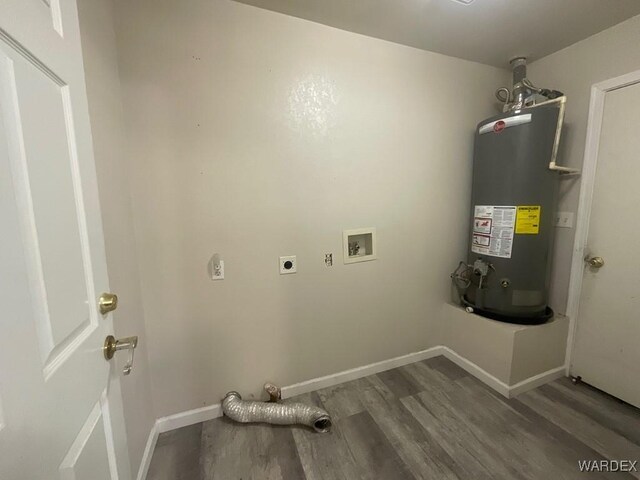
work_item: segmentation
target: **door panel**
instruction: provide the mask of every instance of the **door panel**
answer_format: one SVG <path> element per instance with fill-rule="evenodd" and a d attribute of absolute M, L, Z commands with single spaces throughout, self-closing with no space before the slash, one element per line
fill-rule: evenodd
<path fill-rule="evenodd" d="M 88 264 L 88 254 L 84 254 L 82 245 L 88 243 L 85 229 L 80 227 L 83 214 L 77 207 L 82 205 L 81 182 L 78 176 L 77 158 L 69 100 L 68 87 L 60 85 L 31 63 L 19 58 L 15 62 L 6 55 L 0 59 L 3 63 L 3 90 L 8 103 L 4 106 L 7 125 L 16 125 L 11 135 L 12 151 L 12 169 L 21 207 L 22 233 L 30 264 L 28 268 L 33 300 L 39 306 L 36 321 L 41 356 L 46 375 L 74 351 L 70 347 L 79 336 L 87 335 L 97 322 L 96 318 L 91 319 L 88 306 L 95 293 L 89 290 L 90 270 Z"/>
<path fill-rule="evenodd" d="M 94 406 L 60 465 L 60 479 L 65 480 L 75 480 L 84 479 L 107 480 L 117 477 L 113 454 L 113 438 L 108 434 L 110 425 L 105 394 L 101 400 Z"/>
<path fill-rule="evenodd" d="M 98 295 L 109 290 L 85 86 L 76 5 L 74 0 L 1 0 L 0 5 L 0 218 L 2 246 L 0 253 L 0 304 L 3 308 L 0 329 L 3 346 L 0 350 L 0 394 L 2 414 L 0 425 L 0 478 L 4 479 L 130 479 L 130 472 L 116 364 L 105 361 L 102 348 L 106 336 L 113 333 L 111 315 L 101 315 L 97 306 Z"/>
<path fill-rule="evenodd" d="M 606 93 L 593 200 L 589 226 L 588 246 L 585 252 L 588 256 L 601 256 L 605 263 L 601 268 L 585 267 L 571 370 L 573 375 L 580 376 L 585 381 L 640 408 L 640 315 L 640 256 L 637 249 L 640 230 L 638 223 L 640 164 L 638 157 L 640 150 L 640 137 L 637 132 L 640 121 L 640 84 L 636 84 Z"/>

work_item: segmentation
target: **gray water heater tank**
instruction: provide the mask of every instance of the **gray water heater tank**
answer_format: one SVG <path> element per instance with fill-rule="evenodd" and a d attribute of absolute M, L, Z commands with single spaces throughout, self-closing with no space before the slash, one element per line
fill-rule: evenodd
<path fill-rule="evenodd" d="M 550 169 L 550 161 L 557 148 L 562 116 L 557 104 L 535 106 L 503 114 L 480 122 L 475 134 L 470 232 L 467 262 L 471 269 L 470 282 L 461 300 L 477 313 L 500 320 L 526 324 L 542 323 L 553 315 L 548 303 L 555 218 L 559 181 L 558 172 Z"/>

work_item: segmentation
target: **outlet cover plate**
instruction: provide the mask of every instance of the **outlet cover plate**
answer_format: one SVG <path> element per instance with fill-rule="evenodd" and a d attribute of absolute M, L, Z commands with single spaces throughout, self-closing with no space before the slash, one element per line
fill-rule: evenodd
<path fill-rule="evenodd" d="M 297 260 L 295 255 L 291 256 L 283 256 L 279 257 L 279 270 L 281 275 L 288 274 L 292 274 L 297 273 Z"/>
<path fill-rule="evenodd" d="M 556 217 L 555 226 L 562 228 L 574 228 L 574 212 L 557 212 Z"/>
<path fill-rule="evenodd" d="M 219 260 L 219 256 L 215 255 L 209 260 L 208 266 L 208 272 L 211 280 L 224 280 L 224 274 L 225 276 L 224 267 L 224 260 Z"/>

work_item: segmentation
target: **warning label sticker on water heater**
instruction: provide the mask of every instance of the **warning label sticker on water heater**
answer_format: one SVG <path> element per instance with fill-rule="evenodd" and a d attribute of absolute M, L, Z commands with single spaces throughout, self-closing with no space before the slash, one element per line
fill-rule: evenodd
<path fill-rule="evenodd" d="M 506 258 L 511 258 L 517 207 L 515 206 L 475 206 L 472 241 L 472 252 L 485 255 Z"/>
<path fill-rule="evenodd" d="M 517 206 L 517 213 L 515 234 L 539 234 L 541 210 L 541 206 Z"/>

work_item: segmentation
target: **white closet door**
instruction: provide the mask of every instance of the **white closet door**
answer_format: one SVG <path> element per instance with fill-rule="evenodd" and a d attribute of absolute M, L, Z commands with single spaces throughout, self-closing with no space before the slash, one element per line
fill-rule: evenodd
<path fill-rule="evenodd" d="M 106 336 L 112 332 L 111 315 L 101 315 L 96 302 L 101 293 L 109 291 L 87 103 L 77 12 L 75 0 L 1 0 L 0 5 L 0 301 L 0 339 L 0 476 L 3 480 L 72 479 L 100 480 L 130 478 L 118 379 L 113 365 L 105 360 L 102 349 Z"/>
<path fill-rule="evenodd" d="M 581 377 L 586 382 L 640 408 L 640 134 L 640 83 L 606 93 L 597 164 L 597 169 L 586 253 L 586 260 L 595 264 L 585 266 L 571 369 L 572 375 Z M 600 258 L 605 262 L 599 267 Z"/>

